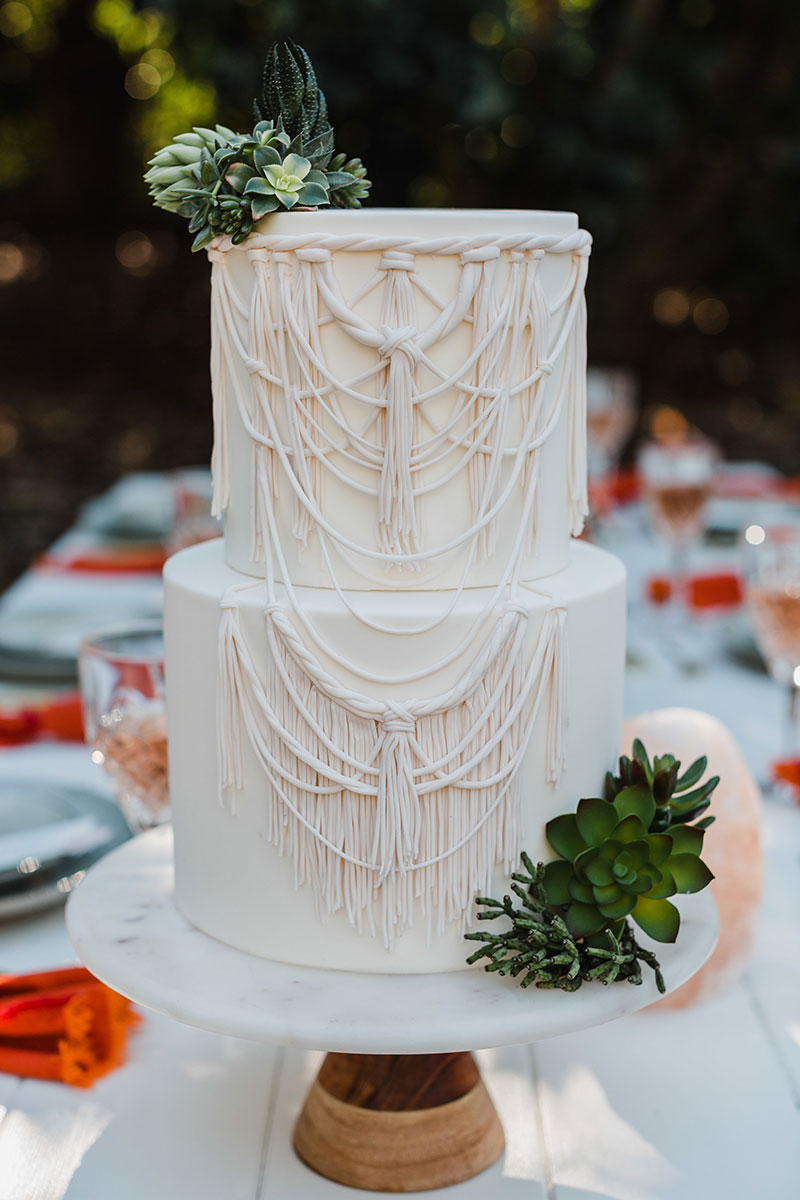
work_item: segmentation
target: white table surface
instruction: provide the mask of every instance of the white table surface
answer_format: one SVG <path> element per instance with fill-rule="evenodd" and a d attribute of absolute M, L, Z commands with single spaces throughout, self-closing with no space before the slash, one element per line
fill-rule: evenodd
<path fill-rule="evenodd" d="M 489 1172 L 454 1188 L 426 1193 L 433 1198 L 496 1200 L 798 1200 L 800 1181 L 800 808 L 772 798 L 765 803 L 766 893 L 759 937 L 747 975 L 727 995 L 689 1010 L 641 1013 L 590 1031 L 477 1055 L 507 1134 L 507 1153 Z M 131 1040 L 128 1064 L 85 1091 L 0 1075 L 0 1200 L 332 1200 L 355 1192 L 315 1176 L 292 1155 L 289 1135 L 301 1101 L 321 1057 L 207 1033 L 149 1014 Z M 759 779 L 777 748 L 782 698 L 766 678 L 718 657 L 701 670 L 681 670 L 656 647 L 634 601 L 632 639 L 636 663 L 629 669 L 626 708 L 629 713 L 675 704 L 706 709 L 721 718 L 737 736 Z M 0 969 L 19 971 L 70 962 L 74 958 L 60 910 L 0 925 Z M 31 771 L 102 787 L 102 777 L 81 747 L 35 745 L 0 753 L 0 772 Z M 633 526 L 622 530 L 617 550 L 647 570 L 652 553 Z"/>

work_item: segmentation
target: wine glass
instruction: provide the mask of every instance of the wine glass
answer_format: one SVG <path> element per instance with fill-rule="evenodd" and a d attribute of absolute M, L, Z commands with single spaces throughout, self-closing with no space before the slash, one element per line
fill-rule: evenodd
<path fill-rule="evenodd" d="M 746 529 L 742 541 L 742 550 L 747 602 L 757 643 L 771 676 L 786 689 L 787 697 L 784 752 L 788 758 L 798 754 L 798 716 L 800 712 L 800 523 L 765 527 L 754 523 Z"/>
<path fill-rule="evenodd" d="M 164 697 L 163 632 L 160 620 L 134 622 L 87 636 L 80 645 L 79 672 L 87 743 L 92 747 L 92 761 L 104 766 L 112 781 L 117 802 L 134 833 L 169 821 L 166 717 Z"/>
<path fill-rule="evenodd" d="M 610 503 L 610 485 L 618 467 L 621 452 L 634 427 L 636 416 L 636 386 L 632 372 L 622 368 L 590 367 L 587 372 L 587 461 L 590 491 L 593 498 L 593 507 L 602 514 Z"/>
<path fill-rule="evenodd" d="M 706 504 L 711 492 L 718 455 L 714 444 L 700 435 L 682 435 L 643 443 L 638 453 L 638 465 L 646 506 L 652 526 L 669 546 L 671 583 L 676 594 L 684 578 L 691 551 L 700 543 L 704 530 Z"/>

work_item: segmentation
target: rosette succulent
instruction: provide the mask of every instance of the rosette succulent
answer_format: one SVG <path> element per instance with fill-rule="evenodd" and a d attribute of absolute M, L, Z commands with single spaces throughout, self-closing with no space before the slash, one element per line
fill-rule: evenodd
<path fill-rule="evenodd" d="M 309 159 L 288 151 L 289 137 L 261 121 L 255 128 L 250 138 L 237 138 L 237 143 L 221 150 L 218 161 L 220 166 L 230 163 L 225 170 L 226 181 L 235 192 L 247 198 L 251 206 L 253 219 L 257 220 L 282 206 L 288 210 L 299 203 L 306 208 L 329 204 L 329 182 L 325 172 L 313 168 Z"/>
<path fill-rule="evenodd" d="M 656 801 L 646 788 L 637 786 L 622 789 L 611 802 L 598 798 L 581 799 L 575 814 L 564 814 L 547 823 L 545 835 L 560 858 L 545 865 L 544 886 L 548 902 L 563 912 L 566 926 L 574 937 L 587 938 L 609 928 L 618 936 L 628 915 L 656 941 L 675 942 L 681 922 L 678 911 L 668 898 L 678 893 L 693 893 L 704 889 L 714 876 L 700 858 L 705 830 L 679 823 L 667 833 L 649 833 L 656 811 Z"/>
<path fill-rule="evenodd" d="M 642 742 L 636 738 L 632 748 L 632 758 L 623 755 L 619 761 L 619 776 L 607 773 L 604 791 L 605 799 L 611 801 L 624 790 L 636 788 L 652 798 L 655 805 L 655 813 L 649 832 L 662 832 L 677 824 L 693 822 L 709 807 L 711 795 L 719 783 L 719 777 L 715 776 L 696 787 L 707 769 L 707 757 L 699 758 L 689 766 L 683 774 L 679 775 L 681 764 L 672 754 L 654 757 L 652 763 Z M 705 828 L 714 821 L 713 815 L 696 822 L 699 828 Z"/>

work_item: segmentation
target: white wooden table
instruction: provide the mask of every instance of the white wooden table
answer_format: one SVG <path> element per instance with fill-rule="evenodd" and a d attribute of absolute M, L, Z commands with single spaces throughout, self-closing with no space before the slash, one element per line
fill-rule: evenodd
<path fill-rule="evenodd" d="M 507 1152 L 494 1168 L 463 1185 L 427 1195 L 455 1200 L 591 1200 L 798 1200 L 800 1184 L 800 808 L 771 799 L 765 806 L 767 885 L 761 930 L 749 973 L 726 996 L 688 1010 L 639 1014 L 596 1029 L 542 1043 L 479 1054 L 483 1074 L 507 1131 Z M 148 1015 L 131 1041 L 129 1063 L 85 1092 L 0 1075 L 0 1200 L 331 1200 L 356 1193 L 311 1174 L 292 1154 L 289 1136 L 300 1102 L 321 1057 L 219 1037 Z M 720 660 L 699 673 L 681 674 L 645 642 L 638 666 L 628 671 L 628 713 L 674 704 L 705 709 L 720 717 L 737 735 L 758 778 L 776 748 L 782 698 L 767 679 Z M 0 968 L 23 971 L 72 960 L 60 910 L 0 926 Z M 34 769 L 100 786 L 98 775 L 82 748 L 35 746 L 0 754 L 0 771 Z"/>

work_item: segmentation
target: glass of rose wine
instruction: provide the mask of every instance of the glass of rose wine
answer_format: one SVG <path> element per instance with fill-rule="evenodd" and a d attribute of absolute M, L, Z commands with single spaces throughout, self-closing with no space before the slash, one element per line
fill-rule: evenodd
<path fill-rule="evenodd" d="M 143 621 L 100 632 L 84 639 L 79 651 L 79 668 L 86 739 L 92 750 L 92 761 L 103 766 L 110 777 L 117 802 L 134 834 L 170 820 L 169 801 L 163 648 L 163 634 L 160 620 Z"/>
<path fill-rule="evenodd" d="M 644 442 L 639 451 L 638 465 L 646 507 L 652 526 L 667 544 L 670 552 L 670 580 L 674 593 L 678 594 L 684 581 L 688 561 L 692 551 L 701 541 L 705 526 L 706 503 L 711 493 L 718 456 L 715 444 L 700 435 L 687 434 Z"/>
<path fill-rule="evenodd" d="M 742 542 L 747 601 L 757 644 L 772 677 L 787 690 L 786 721 L 783 752 L 790 757 L 798 753 L 798 717 L 800 713 L 800 523 L 766 527 L 754 524 L 746 529 Z"/>

